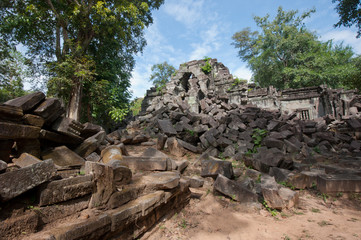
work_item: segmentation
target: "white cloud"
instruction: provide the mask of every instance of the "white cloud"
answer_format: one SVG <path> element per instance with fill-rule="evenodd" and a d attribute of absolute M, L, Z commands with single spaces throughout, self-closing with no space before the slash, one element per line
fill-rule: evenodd
<path fill-rule="evenodd" d="M 195 24 L 199 24 L 203 21 L 202 15 L 201 13 L 204 8 L 204 0 L 192 1 L 194 0 L 176 0 L 174 1 L 167 1 L 165 4 L 164 9 L 166 13 L 170 15 L 177 21 L 184 24 L 188 28 L 192 28 Z"/>
<path fill-rule="evenodd" d="M 221 45 L 220 40 L 220 36 L 219 38 L 221 32 L 219 28 L 218 24 L 214 24 L 209 28 L 208 29 L 201 32 L 200 41 L 197 43 L 190 44 L 194 49 L 190 55 L 189 61 L 190 60 L 196 60 L 201 59 L 205 56 L 209 55 L 209 53 L 217 51 L 220 47 Z"/>
<path fill-rule="evenodd" d="M 344 42 L 344 44 L 349 45 L 350 45 L 357 54 L 361 54 L 361 40 L 356 38 L 356 32 L 352 31 L 348 29 L 344 29 L 346 30 L 333 30 L 322 34 L 321 39 L 323 41 L 325 41 L 333 39 L 335 43 L 339 43 Z"/>
<path fill-rule="evenodd" d="M 239 66 L 241 67 L 236 68 L 234 72 L 230 72 L 235 76 L 243 79 L 247 79 L 249 82 L 252 76 L 252 71 L 244 65 L 243 66 Z"/>

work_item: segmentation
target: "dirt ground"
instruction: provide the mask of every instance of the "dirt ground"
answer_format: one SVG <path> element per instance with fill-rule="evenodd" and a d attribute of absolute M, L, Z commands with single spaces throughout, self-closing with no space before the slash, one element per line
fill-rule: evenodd
<path fill-rule="evenodd" d="M 330 239 L 361 239 L 361 194 L 340 194 L 336 196 L 321 195 L 314 191 L 299 190 L 300 198 L 299 207 L 280 212 L 268 210 L 259 203 L 248 205 L 241 204 L 217 193 L 213 192 L 213 180 L 207 178 L 203 187 L 198 189 L 191 189 L 192 193 L 190 203 L 182 210 L 174 215 L 170 214 L 140 238 L 141 240 L 178 239 L 205 239 L 209 240 L 216 239 L 236 240 L 241 239 Z M 188 160 L 190 163 L 184 175 L 198 175 L 200 170 L 195 162 L 198 155 L 188 153 L 182 158 Z M 146 147 L 132 147 L 127 150 L 133 154 L 142 152 Z M 175 160 L 180 160 L 174 157 Z"/>

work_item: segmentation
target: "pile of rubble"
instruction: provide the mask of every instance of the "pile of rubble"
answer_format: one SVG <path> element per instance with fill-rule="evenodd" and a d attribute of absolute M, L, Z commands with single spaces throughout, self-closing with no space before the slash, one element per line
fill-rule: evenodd
<path fill-rule="evenodd" d="M 354 102 L 352 110 L 353 114 L 337 120 L 330 115 L 312 120 L 302 120 L 297 112 L 283 114 L 278 110 L 268 110 L 260 108 L 247 102 L 229 103 L 229 97 L 223 93 L 224 87 L 233 79 L 226 68 L 215 60 L 211 60 L 213 71 L 207 74 L 202 71 L 202 67 L 206 62 L 201 60 L 187 63 L 182 65 L 162 92 L 148 91 L 143 108 L 142 115 L 128 125 L 128 129 L 121 134 L 133 133 L 136 129 L 146 131 L 151 135 L 158 136 L 158 149 L 163 149 L 165 145 L 172 154 L 180 157 L 184 155 L 186 150 L 196 153 L 203 153 L 200 157 L 203 177 L 213 176 L 216 180 L 215 189 L 231 197 L 236 195 L 238 199 L 245 199 L 245 192 L 251 193 L 248 198 L 252 201 L 258 197 L 267 201 L 270 207 L 278 209 L 293 205 L 291 202 L 297 202 L 297 194 L 277 183 L 281 183 L 296 189 L 315 188 L 324 193 L 351 192 L 361 192 L 361 143 L 359 139 L 361 130 L 361 120 L 358 113 L 361 109 L 359 103 Z M 254 181 L 235 181 L 232 167 L 226 158 L 242 161 L 248 167 L 255 169 L 246 172 Z"/>
<path fill-rule="evenodd" d="M 107 135 L 101 127 L 88 123 L 84 125 L 63 116 L 64 111 L 58 99 L 46 99 L 43 93 L 38 92 L 9 101 L 0 106 L 0 137 L 1 141 L 0 180 L 0 239 L 84 239 L 135 238 L 147 230 L 163 216 L 179 209 L 188 203 L 190 195 L 189 187 L 192 179 L 181 178 L 181 171 L 187 166 L 185 162 L 177 162 L 153 148 L 149 148 L 141 156 L 130 156 L 124 146 L 117 131 Z M 150 138 L 144 137 L 133 141 L 146 141 Z"/>

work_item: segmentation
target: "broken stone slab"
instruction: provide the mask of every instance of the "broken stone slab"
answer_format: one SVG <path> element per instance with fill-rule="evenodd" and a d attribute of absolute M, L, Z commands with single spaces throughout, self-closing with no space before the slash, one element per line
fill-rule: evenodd
<path fill-rule="evenodd" d="M 58 143 L 66 145 L 77 145 L 82 143 L 83 141 L 83 139 L 81 137 L 73 135 L 72 136 L 68 135 L 64 135 L 53 132 L 43 129 L 41 129 L 39 138 L 43 140 L 46 140 L 51 142 Z"/>
<path fill-rule="evenodd" d="M 160 134 L 158 135 L 157 144 L 157 150 L 163 150 L 168 137 L 164 134 Z"/>
<path fill-rule="evenodd" d="M 136 134 L 132 139 L 131 143 L 133 144 L 137 144 L 141 143 L 146 142 L 149 140 L 149 137 L 143 134 Z"/>
<path fill-rule="evenodd" d="M 41 128 L 44 124 L 44 122 L 45 122 L 43 118 L 39 116 L 31 114 L 25 114 L 22 119 L 23 119 L 24 123 L 28 124 L 26 125 L 30 125 L 34 126 L 39 127 Z"/>
<path fill-rule="evenodd" d="M 106 135 L 105 131 L 101 131 L 96 134 L 88 138 L 79 146 L 75 149 L 75 152 L 82 157 L 86 157 L 96 150 L 101 144 L 104 140 L 106 136 Z"/>
<path fill-rule="evenodd" d="M 170 153 L 175 156 L 180 157 L 184 156 L 185 155 L 185 151 L 181 144 L 179 143 L 177 138 L 173 137 L 167 139 L 167 146 Z"/>
<path fill-rule="evenodd" d="M 80 136 L 85 139 L 90 137 L 96 134 L 101 131 L 105 131 L 104 130 L 101 126 L 87 122 L 83 124 L 83 128 L 80 131 Z M 107 135 L 115 140 L 116 139 L 120 140 L 119 139 L 119 135 L 118 131 L 115 131 L 112 135 L 110 134 Z"/>
<path fill-rule="evenodd" d="M 127 167 L 123 166 L 120 160 L 112 159 L 114 160 L 109 161 L 107 164 L 112 167 L 113 171 L 114 178 L 114 182 L 117 186 L 122 185 L 128 184 L 131 182 L 132 178 L 132 174 L 131 170 Z"/>
<path fill-rule="evenodd" d="M 82 130 L 84 126 L 79 122 L 73 119 L 65 117 L 60 117 L 52 124 L 51 128 L 55 131 L 66 135 L 73 135 L 80 136 Z"/>
<path fill-rule="evenodd" d="M 218 175 L 219 174 L 220 174 L 230 179 L 234 176 L 233 169 L 231 162 L 219 160 L 214 160 L 208 159 L 210 160 L 203 160 L 201 163 L 201 176 L 204 177 L 211 177 L 215 179 Z"/>
<path fill-rule="evenodd" d="M 290 175 L 294 175 L 293 174 L 290 170 L 278 168 L 276 167 L 271 167 L 269 173 L 269 175 L 274 177 L 277 183 L 283 182 L 286 183 L 289 179 Z"/>
<path fill-rule="evenodd" d="M 106 213 L 111 219 L 111 231 L 114 232 L 124 227 L 124 221 L 132 216 L 136 216 L 137 214 L 141 214 L 141 216 L 145 216 L 149 212 L 162 203 L 165 196 L 165 193 L 162 191 L 155 191 L 157 192 L 147 194 L 136 199 L 118 208 L 112 210 L 108 210 Z"/>
<path fill-rule="evenodd" d="M 357 193 L 361 192 L 361 176 L 354 175 L 350 174 L 336 174 L 338 175 L 331 174 L 327 174 L 329 175 L 318 176 L 317 181 L 317 189 L 322 193 L 331 193 L 348 192 L 352 192 Z"/>
<path fill-rule="evenodd" d="M 144 187 L 132 187 L 124 186 L 123 188 L 113 193 L 108 202 L 107 205 L 108 208 L 111 209 L 117 208 L 128 202 L 133 200 L 137 198 L 141 192 L 143 188 Z"/>
<path fill-rule="evenodd" d="M 17 154 L 28 153 L 36 157 L 40 158 L 41 154 L 41 144 L 39 140 L 37 139 L 20 139 L 16 141 Z"/>
<path fill-rule="evenodd" d="M 351 127 L 353 129 L 359 131 L 361 130 L 361 123 L 358 119 L 354 118 L 350 118 L 352 119 L 347 119 L 346 121 L 347 125 Z"/>
<path fill-rule="evenodd" d="M 175 161 L 175 163 L 177 167 L 178 172 L 182 173 L 189 164 L 190 163 L 186 160 L 181 160 L 183 161 Z"/>
<path fill-rule="evenodd" d="M 13 140 L 0 140 L 0 160 L 3 160 L 5 162 L 10 162 L 10 156 L 14 142 Z"/>
<path fill-rule="evenodd" d="M 248 189 L 240 182 L 228 179 L 228 178 L 222 175 L 219 175 L 214 183 L 214 189 L 231 198 L 232 199 L 242 203 L 245 202 L 255 202 L 259 199 L 258 198 L 257 194 Z"/>
<path fill-rule="evenodd" d="M 156 143 L 152 141 L 146 141 L 148 142 L 143 142 L 142 141 L 141 146 L 152 146 L 156 145 Z"/>
<path fill-rule="evenodd" d="M 42 159 L 52 159 L 54 163 L 55 164 L 59 166 L 66 166 L 75 167 L 80 166 L 85 164 L 85 160 L 77 154 L 65 146 L 60 146 L 46 152 L 42 153 Z"/>
<path fill-rule="evenodd" d="M 12 106 L 0 105 L 0 119 L 3 120 L 7 121 L 20 122 L 23 116 L 23 110 L 19 107 Z"/>
<path fill-rule="evenodd" d="M 84 175 L 86 176 L 81 176 L 53 181 L 45 184 L 40 187 L 39 192 L 39 206 L 44 206 L 66 201 L 87 195 L 87 194 L 91 194 L 96 184 L 92 180 L 92 175 Z"/>
<path fill-rule="evenodd" d="M 40 232 L 31 236 L 28 240 L 52 240 L 57 239 L 66 240 L 89 239 L 100 239 L 111 230 L 111 221 L 109 216 L 105 213 L 85 219 L 78 219 L 71 221 L 65 222 L 59 225 L 54 227 L 50 230 L 44 232 Z"/>
<path fill-rule="evenodd" d="M 86 161 L 97 162 L 98 162 L 102 159 L 101 158 L 96 152 L 94 152 L 92 153 L 85 158 Z"/>
<path fill-rule="evenodd" d="M 176 188 L 179 185 L 180 177 L 179 173 L 175 172 L 155 172 L 140 176 L 142 177 L 138 180 L 133 181 L 137 184 L 146 185 L 146 189 L 151 190 L 168 190 Z"/>
<path fill-rule="evenodd" d="M 189 187 L 194 188 L 199 188 L 203 187 L 204 183 L 204 180 L 199 177 L 195 176 L 191 177 L 184 176 L 181 178 L 183 178 L 189 181 L 190 185 Z"/>
<path fill-rule="evenodd" d="M 174 128 L 170 120 L 162 120 L 158 119 L 157 122 L 162 132 L 168 136 L 176 135 L 177 133 L 177 132 Z"/>
<path fill-rule="evenodd" d="M 113 160 L 122 160 L 123 158 L 121 149 L 117 146 L 113 145 L 111 145 L 102 150 L 101 153 L 102 162 L 106 164 Z"/>
<path fill-rule="evenodd" d="M 167 158 L 168 156 L 168 155 L 152 147 L 150 147 L 146 149 L 142 154 L 142 156 L 146 157 L 150 157 Z"/>
<path fill-rule="evenodd" d="M 54 164 L 52 160 L 46 160 L 39 163 L 33 164 L 29 166 L 13 171 L 7 172 L 0 175 L 0 182 L 2 183 L 0 187 L 0 201 L 3 202 L 7 201 L 35 187 L 51 179 L 56 174 L 56 170 Z"/>
<path fill-rule="evenodd" d="M 96 191 L 93 191 L 92 196 L 89 203 L 89 208 L 92 208 L 102 206 L 106 204 L 111 196 L 115 190 L 114 179 L 114 173 L 112 167 L 104 164 L 86 161 L 85 166 L 85 174 L 87 175 L 91 174 L 96 185 Z"/>
<path fill-rule="evenodd" d="M 30 94 L 20 97 L 10 100 L 4 103 L 6 105 L 12 106 L 19 107 L 25 112 L 32 110 L 33 108 L 45 99 L 45 94 L 41 92 L 37 92 Z"/>
<path fill-rule="evenodd" d="M 30 154 L 26 153 L 22 153 L 19 158 L 15 158 L 12 160 L 15 165 L 21 168 L 26 167 L 33 164 L 40 163 L 41 161 L 41 160 L 34 156 Z"/>
<path fill-rule="evenodd" d="M 251 166 L 255 169 L 262 172 L 267 173 L 269 172 L 269 168 L 272 167 L 280 167 L 283 165 L 288 165 L 282 163 L 286 162 L 286 161 L 284 153 L 279 150 L 279 149 L 275 148 L 267 149 L 268 148 L 263 149 L 259 148 L 258 153 L 253 156 L 253 159 L 250 159 L 244 162 L 247 166 Z M 289 166 L 288 167 L 292 167 L 292 164 Z"/>
<path fill-rule="evenodd" d="M 283 187 L 283 186 L 276 183 L 273 177 L 265 175 L 263 175 L 261 179 L 261 189 L 264 200 L 270 208 L 281 210 L 285 208 L 291 208 L 298 205 L 299 197 L 299 196 L 298 192 L 293 191 L 290 189 Z"/>
<path fill-rule="evenodd" d="M 325 175 L 325 171 L 323 170 L 316 169 L 312 169 L 309 171 L 302 171 L 289 177 L 287 181 L 288 182 L 297 189 L 310 189 L 316 186 L 317 185 L 318 177 L 319 176 Z"/>
<path fill-rule="evenodd" d="M 230 158 L 234 156 L 235 155 L 235 151 L 236 151 L 234 146 L 232 145 L 230 145 L 226 147 L 223 153 L 223 157 L 228 158 Z"/>
<path fill-rule="evenodd" d="M 53 122 L 65 112 L 64 108 L 61 105 L 61 103 L 59 99 L 53 98 L 48 98 L 43 102 L 34 110 L 34 114 L 41 116 L 45 120 L 45 124 L 50 124 Z"/>
<path fill-rule="evenodd" d="M 195 146 L 180 139 L 177 139 L 178 142 L 183 148 L 188 150 L 194 153 L 200 153 L 202 152 L 200 148 L 199 150 L 199 148 Z"/>
<path fill-rule="evenodd" d="M 5 172 L 7 168 L 7 163 L 1 160 L 0 161 L 0 174 Z"/>
<path fill-rule="evenodd" d="M 281 150 L 283 150 L 284 146 L 284 142 L 273 138 L 268 137 L 266 138 L 265 138 L 263 142 L 264 142 L 265 145 L 269 148 L 277 148 Z"/>
<path fill-rule="evenodd" d="M 0 139 L 35 139 L 39 137 L 40 129 L 39 127 L 32 126 L 28 125 L 24 125 L 6 122 L 0 122 Z"/>
<path fill-rule="evenodd" d="M 161 157 L 148 157 L 142 156 L 138 157 L 132 156 L 123 156 L 122 165 L 129 167 L 132 171 L 136 171 L 140 170 L 145 171 L 166 171 L 168 168 L 169 170 L 168 166 L 169 164 L 171 168 L 171 161 L 169 158 Z"/>

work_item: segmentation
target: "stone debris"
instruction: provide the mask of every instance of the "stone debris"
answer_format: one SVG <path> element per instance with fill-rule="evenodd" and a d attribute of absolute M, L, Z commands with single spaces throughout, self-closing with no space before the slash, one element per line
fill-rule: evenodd
<path fill-rule="evenodd" d="M 107 134 L 102 127 L 91 123 L 82 124 L 64 116 L 65 111 L 58 99 L 50 98 L 39 92 L 8 101 L 0 106 L 0 202 L 6 203 L 10 210 L 19 203 L 18 198 L 33 202 L 18 215 L 9 214 L 5 208 L 0 208 L 0 239 L 16 239 L 24 236 L 28 239 L 122 239 L 137 238 L 165 215 L 180 209 L 189 202 L 191 194 L 189 188 L 201 188 L 205 181 L 211 181 L 215 191 L 241 203 L 262 203 L 273 209 L 281 210 L 298 206 L 298 189 L 317 189 L 320 193 L 331 194 L 342 192 L 359 193 L 361 183 L 361 99 L 355 91 L 333 90 L 324 86 L 278 91 L 272 87 L 260 88 L 251 83 L 236 83 L 226 67 L 215 59 L 210 59 L 211 73 L 207 74 L 200 70 L 206 61 L 192 61 L 181 65 L 161 93 L 153 88 L 149 90 L 142 104 L 141 114 L 128 123 L 127 127 Z M 130 157 L 126 148 L 130 145 L 140 145 L 145 151 Z M 191 164 L 185 159 L 194 154 L 200 154 L 197 161 Z M 71 215 L 78 217 L 70 222 L 56 221 Z M 252 168 L 240 171 L 239 163 Z M 28 208 L 40 209 L 35 212 Z"/>

